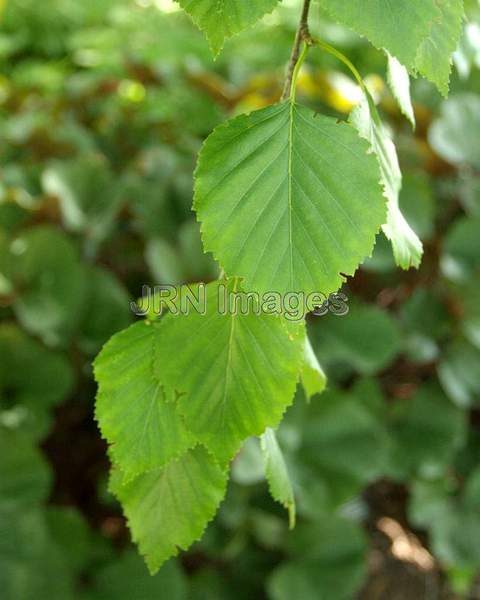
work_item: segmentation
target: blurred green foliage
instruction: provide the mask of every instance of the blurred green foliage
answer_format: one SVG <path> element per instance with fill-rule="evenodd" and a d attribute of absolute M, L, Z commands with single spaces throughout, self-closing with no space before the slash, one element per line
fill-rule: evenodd
<path fill-rule="evenodd" d="M 304 600 L 396 597 L 376 594 L 371 582 L 391 580 L 410 599 L 408 577 L 435 585 L 432 598 L 479 598 L 480 533 L 480 9 L 475 1 L 468 3 L 469 23 L 456 56 L 450 98 L 444 102 L 431 84 L 415 79 L 412 91 L 418 129 L 413 133 L 387 90 L 385 57 L 358 37 L 330 22 L 316 5 L 312 11 L 312 29 L 345 50 L 371 82 L 397 142 L 404 176 L 401 206 L 426 248 L 420 271 L 398 272 L 382 233 L 374 253 L 344 289 L 349 299 L 349 315 L 312 317 L 308 326 L 317 356 L 329 377 L 328 391 L 307 401 L 300 390 L 278 434 L 297 496 L 298 525 L 290 534 L 285 513 L 269 499 L 257 440 L 249 440 L 234 462 L 228 496 L 203 540 L 152 578 L 132 546 L 118 506 L 106 491 L 106 451 L 93 422 L 92 359 L 109 337 L 134 320 L 128 303 L 140 295 L 142 285 L 215 279 L 218 273 L 212 258 L 202 253 L 198 228 L 191 211 L 192 175 L 196 154 L 205 136 L 228 115 L 269 104 L 278 98 L 300 5 L 291 0 L 252 29 L 229 41 L 214 63 L 205 40 L 176 5 L 166 1 L 99 0 L 95 2 L 7 0 L 0 27 L 0 127 L 3 139 L 0 167 L 0 596 L 6 600 L 118 600 L 259 598 Z M 351 85 L 332 58 L 317 53 L 299 81 L 298 93 L 314 108 L 343 118 L 354 102 Z M 428 569 L 416 559 L 413 544 L 409 555 L 395 556 L 395 543 L 378 524 L 384 516 L 395 520 L 431 558 Z M 405 567 L 400 576 L 391 566 L 392 556 Z"/>

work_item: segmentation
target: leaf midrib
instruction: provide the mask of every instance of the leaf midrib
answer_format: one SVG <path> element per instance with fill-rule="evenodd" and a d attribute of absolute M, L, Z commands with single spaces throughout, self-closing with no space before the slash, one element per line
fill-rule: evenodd
<path fill-rule="evenodd" d="M 230 383 L 230 374 L 232 358 L 233 343 L 235 331 L 236 314 L 232 314 L 231 316 L 230 335 L 229 333 L 228 351 L 226 367 L 225 382 L 223 390 L 223 395 L 221 407 L 222 412 L 221 417 L 221 431 L 224 432 L 225 428 L 225 410 L 227 399 L 227 395 Z M 235 278 L 232 292 L 235 293 L 237 290 L 237 280 Z"/>
<path fill-rule="evenodd" d="M 292 223 L 292 193 L 293 175 L 292 171 L 293 149 L 293 113 L 295 109 L 295 104 L 293 100 L 291 100 L 289 110 L 289 120 L 288 153 L 288 208 L 289 230 L 290 261 L 290 285 L 292 293 L 293 291 L 293 246 Z"/>

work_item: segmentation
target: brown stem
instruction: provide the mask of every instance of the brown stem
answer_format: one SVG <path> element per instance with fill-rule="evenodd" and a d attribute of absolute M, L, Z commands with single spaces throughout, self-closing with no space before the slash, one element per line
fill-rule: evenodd
<path fill-rule="evenodd" d="M 293 74 L 294 70 L 299 58 L 300 48 L 302 42 L 310 43 L 311 39 L 308 24 L 308 17 L 311 0 L 304 0 L 304 2 L 301 16 L 290 58 L 287 70 L 287 74 L 281 98 L 282 102 L 289 97 Z"/>

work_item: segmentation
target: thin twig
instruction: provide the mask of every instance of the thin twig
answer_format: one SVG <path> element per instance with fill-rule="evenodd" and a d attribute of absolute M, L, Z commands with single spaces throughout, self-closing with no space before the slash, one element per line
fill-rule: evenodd
<path fill-rule="evenodd" d="M 286 78 L 281 98 L 282 102 L 289 97 L 293 74 L 294 70 L 299 58 L 300 48 L 302 42 L 310 43 L 311 38 L 308 25 L 308 17 L 311 0 L 304 0 L 304 2 L 301 16 L 290 58 L 287 70 Z"/>

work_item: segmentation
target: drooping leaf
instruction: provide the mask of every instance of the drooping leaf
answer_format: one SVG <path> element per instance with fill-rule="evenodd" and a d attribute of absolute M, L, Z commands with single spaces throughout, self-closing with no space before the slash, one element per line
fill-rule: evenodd
<path fill-rule="evenodd" d="M 155 369 L 158 379 L 169 388 L 182 393 L 178 400 L 178 405 L 188 427 L 222 462 L 230 459 L 238 448 L 241 441 L 251 435 L 260 435 L 267 426 L 276 427 L 283 413 L 293 398 L 302 360 L 304 328 L 299 326 L 296 333 L 286 327 L 281 317 L 274 315 L 237 312 L 223 309 L 219 297 L 236 291 L 236 280 L 210 283 L 206 288 L 206 314 L 194 311 L 187 315 L 166 315 L 161 323 L 155 341 L 156 346 Z"/>
<path fill-rule="evenodd" d="M 435 84 L 443 96 L 448 96 L 449 82 L 452 65 L 452 56 L 456 49 L 462 33 L 462 24 L 464 13 L 463 0 L 438 0 L 437 5 L 441 17 L 433 21 L 428 35 L 418 49 L 415 66 L 421 74 Z"/>
<path fill-rule="evenodd" d="M 402 177 L 395 147 L 379 118 L 372 99 L 369 95 L 358 105 L 351 115 L 351 120 L 363 138 L 367 139 L 370 143 L 379 163 L 385 192 L 388 202 L 387 222 L 383 226 L 383 231 L 392 244 L 394 255 L 397 265 L 404 269 L 412 267 L 419 268 L 423 252 L 423 248 L 421 242 L 404 217 L 399 207 L 399 195 L 402 183 Z"/>
<path fill-rule="evenodd" d="M 301 382 L 308 400 L 309 400 L 316 394 L 320 394 L 325 390 L 327 383 L 327 378 L 317 358 L 309 340 L 308 336 L 305 337 L 304 352 L 304 362 L 301 373 Z"/>
<path fill-rule="evenodd" d="M 206 141 L 200 154 L 196 175 L 194 207 L 202 224 L 202 235 L 205 249 L 212 252 L 228 275 L 243 276 L 245 289 L 263 292 L 320 292 L 327 295 L 340 287 L 343 280 L 342 274 L 352 275 L 361 261 L 371 254 L 376 233 L 385 220 L 385 202 L 380 189 L 378 167 L 364 142 L 349 125 L 318 115 L 298 104 L 285 102 L 234 119 L 218 127 Z"/>
<path fill-rule="evenodd" d="M 270 492 L 273 498 L 287 509 L 289 514 L 289 522 L 291 530 L 295 526 L 296 510 L 294 493 L 287 466 L 281 449 L 278 443 L 274 430 L 268 427 L 261 437 L 261 446 L 265 460 L 265 472 Z"/>
<path fill-rule="evenodd" d="M 119 470 L 113 471 L 110 486 L 112 491 L 121 502 L 130 527 L 133 540 L 138 544 L 140 552 L 145 558 L 150 572 L 154 574 L 167 559 L 177 554 L 179 549 L 185 550 L 195 541 L 199 539 L 208 523 L 213 517 L 225 493 L 228 474 L 203 447 L 197 446 L 178 458 L 173 460 L 163 468 L 142 474 L 126 484 Z"/>
<path fill-rule="evenodd" d="M 253 2 L 246 2 L 242 0 L 176 0 L 180 5 L 192 18 L 194 22 L 206 35 L 214 56 L 218 55 L 224 44 L 225 39 L 246 29 L 275 8 L 280 0 L 257 0 Z"/>
<path fill-rule="evenodd" d="M 372 44 L 380 49 L 386 49 L 410 70 L 414 70 L 418 49 L 430 32 L 434 22 L 440 20 L 441 13 L 436 0 L 408 0 L 401 2 L 390 0 L 321 0 L 321 4 L 334 20 L 349 27 L 361 35 L 367 37 Z"/>
<path fill-rule="evenodd" d="M 394 57 L 387 52 L 388 66 L 387 74 L 388 78 L 388 82 L 401 111 L 410 122 L 413 128 L 415 128 L 415 117 L 410 92 L 410 80 L 408 70 Z"/>
<path fill-rule="evenodd" d="M 155 326 L 140 321 L 112 337 L 95 360 L 95 377 L 99 385 L 96 404 L 96 418 L 103 435 L 111 445 L 111 458 L 118 464 L 125 477 L 130 478 L 140 473 L 162 467 L 171 459 L 180 455 L 195 443 L 195 439 L 186 428 L 174 402 L 167 402 L 161 383 L 154 375 L 153 366 L 154 339 L 156 333 Z"/>

